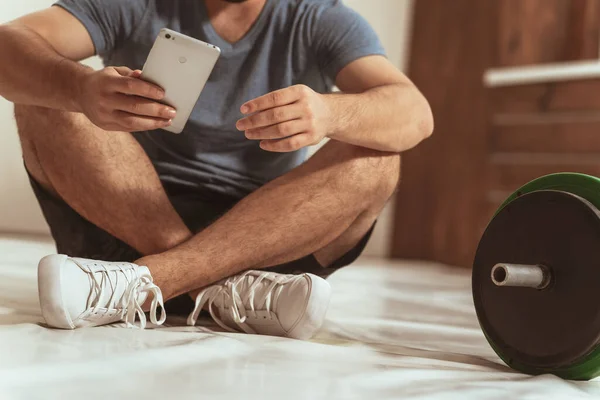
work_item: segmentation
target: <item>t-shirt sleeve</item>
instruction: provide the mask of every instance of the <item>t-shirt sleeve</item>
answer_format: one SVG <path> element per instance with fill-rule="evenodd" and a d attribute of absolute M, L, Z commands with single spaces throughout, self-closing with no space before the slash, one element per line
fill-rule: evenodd
<path fill-rule="evenodd" d="M 376 33 L 369 23 L 359 14 L 345 5 L 340 1 L 335 1 L 332 5 L 322 8 L 316 16 L 316 20 L 313 24 L 312 35 L 312 45 L 321 69 L 328 78 L 334 81 L 341 70 L 350 63 L 360 58 L 371 55 L 387 55 Z"/>
<path fill-rule="evenodd" d="M 63 8 L 79 20 L 85 27 L 89 33 L 94 44 L 97 55 L 105 55 L 110 53 L 121 43 L 129 38 L 143 19 L 148 8 L 148 0 L 60 0 L 53 5 Z"/>

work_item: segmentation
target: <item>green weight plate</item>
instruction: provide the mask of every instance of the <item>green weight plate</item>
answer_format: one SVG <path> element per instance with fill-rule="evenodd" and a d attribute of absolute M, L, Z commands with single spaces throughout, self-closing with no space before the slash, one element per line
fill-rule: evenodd
<path fill-rule="evenodd" d="M 522 187 L 503 204 L 486 230 L 479 247 L 473 269 L 473 293 L 480 325 L 492 348 L 509 366 L 529 374 L 551 373 L 567 379 L 590 379 L 600 374 L 600 302 L 595 302 L 600 284 L 600 257 L 596 257 L 600 241 L 600 220 L 595 213 L 600 206 L 600 179 L 582 174 L 562 173 L 539 178 Z M 558 285 L 543 291 L 527 288 L 498 288 L 491 284 L 489 274 L 495 262 L 532 263 L 557 263 L 569 277 Z M 502 317 L 496 302 L 505 295 L 507 308 L 517 310 L 516 319 Z M 501 331 L 511 326 L 523 328 L 522 343 L 519 339 L 519 330 Z M 505 292 L 499 297 L 489 296 L 495 290 Z M 553 334 L 543 334 L 546 328 Z M 518 233 L 508 235 L 508 231 Z M 568 269 L 574 265 L 576 270 Z M 551 305 L 551 309 L 542 307 Z"/>
<path fill-rule="evenodd" d="M 563 191 L 575 194 L 585 199 L 593 204 L 596 208 L 600 209 L 600 178 L 584 174 L 566 172 L 547 175 L 536 179 L 526 184 L 513 193 L 510 197 L 508 197 L 498 210 L 495 215 L 505 206 L 512 201 L 524 194 L 541 190 L 552 190 Z"/>

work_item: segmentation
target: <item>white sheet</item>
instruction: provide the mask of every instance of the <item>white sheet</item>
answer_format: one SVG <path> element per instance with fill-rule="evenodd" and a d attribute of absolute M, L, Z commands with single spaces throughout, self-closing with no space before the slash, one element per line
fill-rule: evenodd
<path fill-rule="evenodd" d="M 366 399 L 375 400 L 393 398 L 470 399 L 550 399 L 600 398 L 600 382 L 568 382 L 552 376 L 529 377 L 509 370 L 490 349 L 478 327 L 472 304 L 468 271 L 424 263 L 396 263 L 362 260 L 330 277 L 334 295 L 325 327 L 315 340 L 306 342 L 278 338 L 211 332 L 207 329 L 178 326 L 182 321 L 170 319 L 170 327 L 144 331 L 107 327 L 67 331 L 50 330 L 42 326 L 36 290 L 36 263 L 44 255 L 54 251 L 51 243 L 0 238 L 0 399 L 197 399 Z"/>

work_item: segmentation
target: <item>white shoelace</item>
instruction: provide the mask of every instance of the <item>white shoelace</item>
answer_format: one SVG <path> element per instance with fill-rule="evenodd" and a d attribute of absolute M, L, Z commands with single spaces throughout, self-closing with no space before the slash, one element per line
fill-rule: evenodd
<path fill-rule="evenodd" d="M 120 318 L 127 323 L 128 328 L 134 326 L 136 317 L 139 317 L 140 325 L 141 330 L 145 328 L 147 321 L 146 316 L 138 299 L 143 292 L 153 296 L 150 309 L 150 319 L 153 324 L 162 325 L 166 319 L 166 316 L 162 294 L 160 288 L 154 284 L 151 276 L 147 274 L 140 275 L 140 269 L 127 264 L 117 265 L 118 270 L 110 270 L 103 264 L 99 262 L 93 264 L 101 268 L 95 271 L 84 264 L 76 263 L 92 277 L 93 284 L 91 298 L 95 299 L 95 305 L 89 304 L 93 314 L 101 308 L 105 308 L 108 310 L 120 310 Z M 120 279 L 125 279 L 127 283 L 126 289 L 120 298 L 117 298 L 116 293 L 117 284 Z M 100 300 L 106 287 L 110 287 L 111 293 L 108 304 L 104 305 L 100 304 Z M 161 317 L 157 320 L 157 314 L 158 306 L 161 306 Z"/>
<path fill-rule="evenodd" d="M 188 325 L 194 326 L 203 307 L 208 304 L 209 313 L 215 322 L 222 328 L 231 332 L 237 331 L 226 325 L 216 313 L 213 307 L 215 300 L 220 299 L 223 306 L 220 312 L 230 311 L 232 319 L 240 329 L 247 333 L 254 334 L 254 330 L 245 323 L 247 316 L 247 308 L 252 312 L 257 312 L 257 305 L 263 305 L 259 310 L 270 312 L 276 305 L 284 284 L 292 283 L 296 280 L 304 279 L 302 275 L 285 275 L 262 271 L 249 271 L 229 278 L 225 282 L 208 287 L 198 294 L 195 304 L 195 308 L 189 316 L 187 321 Z M 261 295 L 256 298 L 255 294 L 260 285 L 264 280 L 271 281 L 266 288 L 261 288 Z M 240 284 L 249 279 L 254 279 L 250 286 L 239 288 Z"/>

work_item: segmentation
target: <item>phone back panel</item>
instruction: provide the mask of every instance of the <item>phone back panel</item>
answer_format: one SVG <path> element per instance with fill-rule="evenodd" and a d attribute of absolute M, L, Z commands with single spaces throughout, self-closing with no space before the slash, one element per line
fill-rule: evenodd
<path fill-rule="evenodd" d="M 205 85 L 220 55 L 220 50 L 215 46 L 164 28 L 159 34 L 148 57 L 142 72 L 142 79 L 156 84 L 165 90 L 164 102 L 177 110 L 177 115 L 171 126 L 164 129 L 174 133 L 182 132 Z"/>

